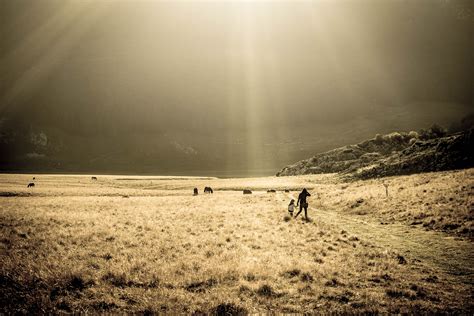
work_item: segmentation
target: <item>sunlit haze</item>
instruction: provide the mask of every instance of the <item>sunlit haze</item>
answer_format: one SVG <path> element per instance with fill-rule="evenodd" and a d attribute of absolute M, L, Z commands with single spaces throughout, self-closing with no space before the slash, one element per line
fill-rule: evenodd
<path fill-rule="evenodd" d="M 474 0 L 165 0 L 0 0 L 0 315 L 136 314 L 141 315 L 435 315 L 474 315 Z"/>
<path fill-rule="evenodd" d="M 0 5 L 0 169 L 4 171 L 93 172 L 238 176 L 274 174 L 285 165 L 335 147 L 361 141 L 379 133 L 416 130 L 438 123 L 448 128 L 473 111 L 473 6 L 471 1 L 428 0 L 410 1 L 395 0 L 329 1 L 101 1 L 1 0 Z"/>

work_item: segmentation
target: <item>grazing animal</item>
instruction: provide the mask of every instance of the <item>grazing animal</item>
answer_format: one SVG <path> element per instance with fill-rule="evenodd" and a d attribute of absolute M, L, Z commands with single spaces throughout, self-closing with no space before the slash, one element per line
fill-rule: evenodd
<path fill-rule="evenodd" d="M 35 183 L 29 183 L 27 186 L 27 188 L 34 187 L 35 185 Z"/>
<path fill-rule="evenodd" d="M 289 189 L 285 189 L 284 191 L 285 193 L 289 193 L 291 191 Z"/>
<path fill-rule="evenodd" d="M 33 177 L 33 180 L 35 180 L 35 177 Z"/>
<path fill-rule="evenodd" d="M 93 176 L 92 175 L 91 180 L 97 180 L 97 177 Z"/>
<path fill-rule="evenodd" d="M 193 193 L 194 196 L 198 195 L 198 189 L 196 188 L 194 188 Z"/>
<path fill-rule="evenodd" d="M 269 189 L 268 191 L 267 189 L 267 193 L 276 193 L 276 190 L 272 189 Z"/>
<path fill-rule="evenodd" d="M 252 191 L 248 189 L 244 189 L 243 192 L 243 194 L 252 194 Z"/>
<path fill-rule="evenodd" d="M 205 187 L 204 189 L 204 193 L 214 194 L 213 193 L 213 189 L 210 187 Z"/>

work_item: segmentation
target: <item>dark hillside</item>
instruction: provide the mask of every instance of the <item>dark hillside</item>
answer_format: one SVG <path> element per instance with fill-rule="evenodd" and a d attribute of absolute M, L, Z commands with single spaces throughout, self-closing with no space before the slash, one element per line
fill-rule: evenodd
<path fill-rule="evenodd" d="M 401 133 L 397 132 L 385 135 L 378 135 L 374 138 L 355 145 L 349 145 L 316 155 L 309 159 L 303 160 L 282 169 L 276 176 L 284 176 L 308 174 L 333 173 L 338 173 L 359 178 L 370 178 L 426 172 L 468 168 L 474 166 L 473 141 L 473 129 L 446 136 L 445 130 L 435 125 L 431 129 L 418 132 Z"/>

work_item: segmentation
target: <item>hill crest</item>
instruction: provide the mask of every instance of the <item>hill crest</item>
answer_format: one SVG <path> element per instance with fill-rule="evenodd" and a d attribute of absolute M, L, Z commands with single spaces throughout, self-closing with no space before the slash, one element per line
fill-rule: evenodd
<path fill-rule="evenodd" d="M 309 174 L 336 173 L 355 178 L 372 178 L 397 175 L 402 175 L 425 172 L 468 168 L 474 166 L 473 141 L 473 129 L 453 134 L 447 135 L 445 130 L 434 124 L 430 129 L 417 132 L 396 132 L 384 135 L 377 134 L 374 138 L 352 145 L 343 146 L 326 152 L 320 153 L 310 158 L 285 167 L 277 173 L 277 176 L 287 176 Z"/>

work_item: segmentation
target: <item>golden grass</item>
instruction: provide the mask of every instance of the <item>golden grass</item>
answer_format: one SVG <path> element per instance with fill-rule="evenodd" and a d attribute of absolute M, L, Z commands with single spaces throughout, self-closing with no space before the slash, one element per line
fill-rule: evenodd
<path fill-rule="evenodd" d="M 471 238 L 474 238 L 474 168 L 469 170 L 428 173 L 408 176 L 390 177 L 381 179 L 361 181 L 316 187 L 314 191 L 318 194 L 320 206 L 325 209 L 329 209 L 346 214 L 351 214 L 379 218 L 384 224 L 397 223 L 404 223 L 410 225 L 417 225 L 427 230 L 443 231 L 449 234 Z M 388 186 L 389 194 L 387 198 L 384 183 Z"/>
<path fill-rule="evenodd" d="M 464 283 L 428 260 L 420 262 L 408 254 L 392 249 L 369 235 L 358 235 L 358 223 L 338 222 L 336 210 L 358 219 L 348 208 L 351 201 L 361 198 L 377 206 L 408 205 L 405 199 L 410 189 L 405 178 L 390 178 L 390 189 L 403 182 L 406 189 L 396 191 L 386 200 L 383 186 L 376 181 L 342 183 L 333 175 L 276 178 L 232 179 L 164 179 L 116 180 L 123 177 L 99 176 L 96 183 L 86 176 L 38 176 L 35 189 L 27 189 L 26 184 L 31 177 L 26 175 L 0 175 L 1 234 L 0 289 L 3 298 L 0 312 L 135 312 L 200 313 L 311 312 L 319 313 L 324 311 L 358 313 L 366 312 L 399 313 L 442 312 L 472 313 L 472 283 Z M 310 209 L 312 221 L 284 220 L 289 195 L 280 191 L 287 188 L 295 190 L 303 187 L 313 188 L 310 205 L 326 209 L 327 215 Z M 433 190 L 452 190 L 452 186 L 441 187 L 436 180 L 453 174 L 468 185 L 472 179 L 472 170 L 462 172 L 421 175 L 420 180 L 429 177 Z M 192 188 L 197 187 L 201 190 L 207 185 L 213 187 L 215 194 L 192 196 Z M 375 210 L 364 215 L 384 218 L 385 213 Z M 241 188 L 250 188 L 255 194 L 243 196 Z M 434 203 L 436 196 L 430 192 L 427 197 Z M 277 193 L 265 193 L 268 188 L 278 189 Z"/>

